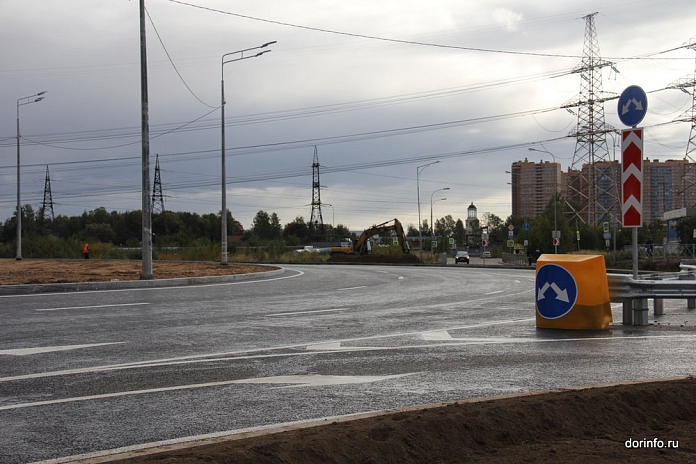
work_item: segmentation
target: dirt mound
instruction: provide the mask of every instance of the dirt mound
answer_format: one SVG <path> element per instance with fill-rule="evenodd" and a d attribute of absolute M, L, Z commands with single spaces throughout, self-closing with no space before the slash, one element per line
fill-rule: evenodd
<path fill-rule="evenodd" d="M 412 254 L 392 255 L 382 254 L 362 255 L 364 256 L 356 255 L 337 254 L 332 256 L 328 260 L 328 262 L 337 263 L 366 263 L 389 264 L 422 264 L 422 262 L 416 255 Z"/>
<path fill-rule="evenodd" d="M 514 463 L 523 462 L 546 463 L 584 463 L 593 462 L 634 463 L 696 462 L 696 378 L 564 391 L 482 401 L 474 400 L 382 415 L 374 417 L 246 438 L 223 438 L 212 444 L 115 461 L 119 463 L 235 463 L 239 464 L 292 463 L 314 464 L 325 463 Z"/>

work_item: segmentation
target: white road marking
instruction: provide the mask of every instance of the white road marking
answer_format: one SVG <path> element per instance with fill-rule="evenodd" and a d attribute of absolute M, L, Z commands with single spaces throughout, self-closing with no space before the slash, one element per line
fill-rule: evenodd
<path fill-rule="evenodd" d="M 42 347 L 28 348 L 16 349 L 0 350 L 0 355 L 19 356 L 23 356 L 56 352 L 88 348 L 127 343 L 125 342 L 113 342 L 109 343 L 90 344 L 80 345 L 72 345 L 62 346 Z"/>
<path fill-rule="evenodd" d="M 149 305 L 151 303 L 136 303 L 114 304 L 100 305 L 86 306 L 64 307 L 51 308 L 39 309 L 35 309 L 35 311 L 57 311 L 62 310 L 85 309 L 95 309 L 115 307 L 124 307 L 145 305 Z"/>
<path fill-rule="evenodd" d="M 0 411 L 11 410 L 95 400 L 176 391 L 225 386 L 236 384 L 266 384 L 281 385 L 288 384 L 296 387 L 311 386 L 327 386 L 369 383 L 399 378 L 414 374 L 406 374 L 383 376 L 348 376 L 314 375 L 280 376 L 275 377 L 255 378 L 185 385 L 119 392 L 105 394 L 76 397 L 0 406 Z"/>
<path fill-rule="evenodd" d="M 366 288 L 369 286 L 358 286 L 354 287 L 340 288 L 335 291 L 338 291 L 354 290 L 357 289 Z"/>
<path fill-rule="evenodd" d="M 276 313 L 265 315 L 265 317 L 269 317 L 286 316 L 295 315 L 314 314 L 332 312 L 337 312 L 350 310 L 350 308 L 337 308 L 333 309 L 317 310 L 304 311 L 292 312 L 280 313 Z"/>
<path fill-rule="evenodd" d="M 167 287 L 135 288 L 122 289 L 102 290 L 76 291 L 48 293 L 41 293 L 14 295 L 0 295 L 0 299 L 5 298 L 20 298 L 50 296 L 52 297 L 61 296 L 69 296 L 78 294 L 109 293 L 137 291 L 162 291 L 182 289 L 213 287 L 227 286 L 247 284 L 252 284 L 276 281 L 299 277 L 306 273 L 295 269 L 287 269 L 299 274 L 288 276 L 264 279 L 211 284 L 191 285 L 186 285 Z"/>
<path fill-rule="evenodd" d="M 504 293 L 504 290 L 500 290 L 496 291 L 485 293 L 485 295 L 492 295 L 497 294 Z"/>
<path fill-rule="evenodd" d="M 452 340 L 452 338 L 448 331 L 444 330 L 439 331 L 422 332 L 421 336 L 424 341 L 448 341 Z"/>
<path fill-rule="evenodd" d="M 326 343 L 311 345 L 309 345 L 305 348 L 309 351 L 332 351 L 341 349 L 341 342 L 328 342 L 330 343 Z"/>
<path fill-rule="evenodd" d="M 594 341 L 622 342 L 627 341 L 648 341 L 666 339 L 687 341 L 691 344 L 696 339 L 696 335 L 664 335 L 662 336 L 618 336 L 558 339 L 528 339 L 520 338 L 468 339 L 464 341 L 453 340 L 449 343 L 441 343 L 398 346 L 382 346 L 342 347 L 340 342 L 333 342 L 336 349 L 329 349 L 328 344 L 318 351 L 306 351 L 287 353 L 263 354 L 249 354 L 267 351 L 314 346 L 322 347 L 322 344 L 303 344 L 281 347 L 261 348 L 237 352 L 221 353 L 215 353 L 185 357 L 145 361 L 127 364 L 110 365 L 30 374 L 0 378 L 0 383 L 12 381 L 73 375 L 121 370 L 201 363 L 230 362 L 245 360 L 267 359 L 300 356 L 314 356 L 320 354 L 326 354 L 355 351 L 392 351 L 408 349 L 424 349 L 467 346 L 471 345 L 532 343 Z"/>

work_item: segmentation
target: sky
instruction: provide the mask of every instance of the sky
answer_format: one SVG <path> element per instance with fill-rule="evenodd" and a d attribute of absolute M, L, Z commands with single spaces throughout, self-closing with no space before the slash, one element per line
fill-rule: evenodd
<path fill-rule="evenodd" d="M 344 2 L 324 0 L 146 0 L 151 178 L 158 154 L 166 210 L 205 213 L 221 211 L 221 80 L 224 67 L 227 185 L 227 207 L 247 229 L 258 211 L 277 212 L 282 224 L 311 215 L 313 157 L 316 146 L 319 162 L 323 221 L 359 230 L 394 218 L 415 226 L 420 218 L 451 216 L 464 220 L 472 202 L 480 218 L 487 212 L 505 219 L 511 214 L 510 165 L 517 160 L 553 161 L 550 154 L 528 151 L 529 147 L 550 151 L 565 171 L 572 165 L 575 140 L 567 135 L 577 126 L 577 114 L 560 107 L 579 96 L 581 74 L 571 72 L 581 63 L 587 15 L 593 13 L 602 58 L 615 64 L 602 69 L 602 90 L 619 94 L 630 85 L 640 85 L 648 94 L 648 112 L 641 125 L 646 128 L 645 157 L 663 160 L 684 158 L 691 125 L 676 120 L 692 106 L 692 96 L 666 86 L 695 72 L 696 52 L 683 46 L 696 41 L 696 3 L 690 0 L 634 1 L 630 0 L 520 1 L 393 0 Z M 0 161 L 0 222 L 12 216 L 16 208 L 17 114 L 19 110 L 22 203 L 41 208 L 47 165 L 56 215 L 77 215 L 100 207 L 121 212 L 141 209 L 141 130 L 139 2 L 135 0 L 0 0 Z M 221 66 L 222 55 L 272 42 L 270 52 L 254 58 L 256 51 L 228 55 L 227 59 L 246 58 Z M 621 130 L 614 99 L 604 103 L 606 123 Z M 46 90 L 40 103 L 24 98 Z"/>

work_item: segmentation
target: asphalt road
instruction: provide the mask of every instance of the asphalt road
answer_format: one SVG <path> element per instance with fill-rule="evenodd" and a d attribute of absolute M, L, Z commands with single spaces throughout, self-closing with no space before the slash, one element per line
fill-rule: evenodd
<path fill-rule="evenodd" d="M 664 315 L 648 328 L 614 325 L 607 331 L 549 331 L 534 328 L 534 271 L 469 267 L 464 265 L 443 268 L 421 267 L 290 265 L 284 275 L 252 281 L 194 287 L 13 296 L 0 298 L 0 462 L 7 464 L 32 462 L 235 430 L 340 415 L 468 398 L 604 382 L 695 374 L 694 351 L 696 344 L 696 311 L 687 309 L 684 301 L 667 301 Z M 620 321 L 621 305 L 615 305 L 614 319 Z"/>

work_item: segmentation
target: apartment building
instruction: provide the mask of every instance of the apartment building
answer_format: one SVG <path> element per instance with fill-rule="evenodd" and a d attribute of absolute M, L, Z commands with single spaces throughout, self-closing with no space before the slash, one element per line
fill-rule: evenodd
<path fill-rule="evenodd" d="M 512 213 L 513 217 L 532 218 L 542 214 L 557 188 L 563 197 L 576 202 L 586 210 L 589 196 L 589 165 L 584 165 L 582 171 L 561 172 L 560 164 L 548 162 L 533 163 L 526 160 L 512 163 Z M 696 205 L 696 187 L 684 189 L 684 184 L 688 187 L 696 184 L 696 178 L 688 179 L 696 175 L 696 168 L 683 159 L 662 161 L 645 159 L 643 167 L 643 222 L 645 224 L 663 219 L 664 212 Z M 619 162 L 597 162 L 592 176 L 596 181 L 597 186 L 595 192 L 598 204 L 595 213 L 598 220 L 603 220 L 602 215 L 620 217 L 621 193 L 621 166 Z M 684 182 L 685 174 L 688 178 Z"/>
<path fill-rule="evenodd" d="M 532 162 L 526 160 L 513 163 L 511 168 L 512 204 L 512 216 L 530 219 L 541 215 L 549 202 L 553 197 L 554 193 L 562 191 L 561 164 L 547 161 L 538 163 Z"/>

